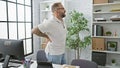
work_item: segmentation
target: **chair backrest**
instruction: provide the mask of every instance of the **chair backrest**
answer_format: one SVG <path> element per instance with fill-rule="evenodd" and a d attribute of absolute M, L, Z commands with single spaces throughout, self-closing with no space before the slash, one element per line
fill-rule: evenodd
<path fill-rule="evenodd" d="M 53 62 L 40 62 L 36 63 L 38 64 L 37 68 L 53 68 L 52 63 Z"/>
<path fill-rule="evenodd" d="M 47 62 L 48 61 L 46 57 L 45 51 L 43 50 L 39 50 L 37 53 L 36 59 L 37 57 L 37 62 Z"/>
<path fill-rule="evenodd" d="M 73 61 L 72 59 L 71 65 L 72 65 L 80 66 L 80 68 L 98 68 L 98 66 L 95 62 L 87 60 L 81 59 L 74 59 Z"/>
<path fill-rule="evenodd" d="M 45 51 L 43 50 L 39 50 L 37 53 L 37 58 L 36 56 L 37 60 L 37 68 L 53 68 L 52 63 L 53 62 L 49 62 L 46 57 Z"/>

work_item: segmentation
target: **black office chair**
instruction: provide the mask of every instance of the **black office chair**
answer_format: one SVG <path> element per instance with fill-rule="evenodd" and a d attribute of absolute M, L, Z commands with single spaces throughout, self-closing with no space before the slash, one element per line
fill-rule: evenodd
<path fill-rule="evenodd" d="M 37 68 L 53 68 L 52 63 L 53 62 L 40 62 L 36 63 L 38 64 Z"/>
<path fill-rule="evenodd" d="M 37 62 L 47 62 L 48 61 L 46 57 L 45 51 L 43 50 L 39 50 L 37 53 L 36 59 L 37 57 Z"/>
<path fill-rule="evenodd" d="M 87 60 L 81 59 L 74 59 L 73 61 L 72 59 L 71 65 L 80 66 L 80 68 L 98 68 L 98 66 L 95 62 Z"/>
<path fill-rule="evenodd" d="M 53 68 L 52 63 L 50 61 L 49 63 L 46 57 L 45 51 L 43 50 L 39 50 L 37 53 L 37 58 L 36 56 L 37 60 L 37 65 L 38 63 L 37 68 Z"/>

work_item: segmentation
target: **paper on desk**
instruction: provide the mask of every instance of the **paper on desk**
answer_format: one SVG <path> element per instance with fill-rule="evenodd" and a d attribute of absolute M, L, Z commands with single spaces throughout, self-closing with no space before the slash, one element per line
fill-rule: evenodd
<path fill-rule="evenodd" d="M 0 63 L 0 68 L 4 68 L 2 66 L 2 63 Z"/>
<path fill-rule="evenodd" d="M 75 66 L 69 65 L 63 65 L 62 68 L 81 68 L 79 66 Z"/>

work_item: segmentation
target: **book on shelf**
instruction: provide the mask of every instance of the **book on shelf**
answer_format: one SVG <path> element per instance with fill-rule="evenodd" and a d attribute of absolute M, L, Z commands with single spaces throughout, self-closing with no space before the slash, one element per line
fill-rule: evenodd
<path fill-rule="evenodd" d="M 95 36 L 103 36 L 103 26 L 97 25 L 93 25 L 92 30 L 92 35 Z"/>

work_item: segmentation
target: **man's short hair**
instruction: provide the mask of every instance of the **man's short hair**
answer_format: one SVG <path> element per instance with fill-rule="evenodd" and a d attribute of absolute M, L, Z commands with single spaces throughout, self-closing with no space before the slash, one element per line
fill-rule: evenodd
<path fill-rule="evenodd" d="M 53 13 L 55 11 L 56 11 L 61 3 L 62 2 L 57 2 L 53 4 L 51 9 Z"/>

